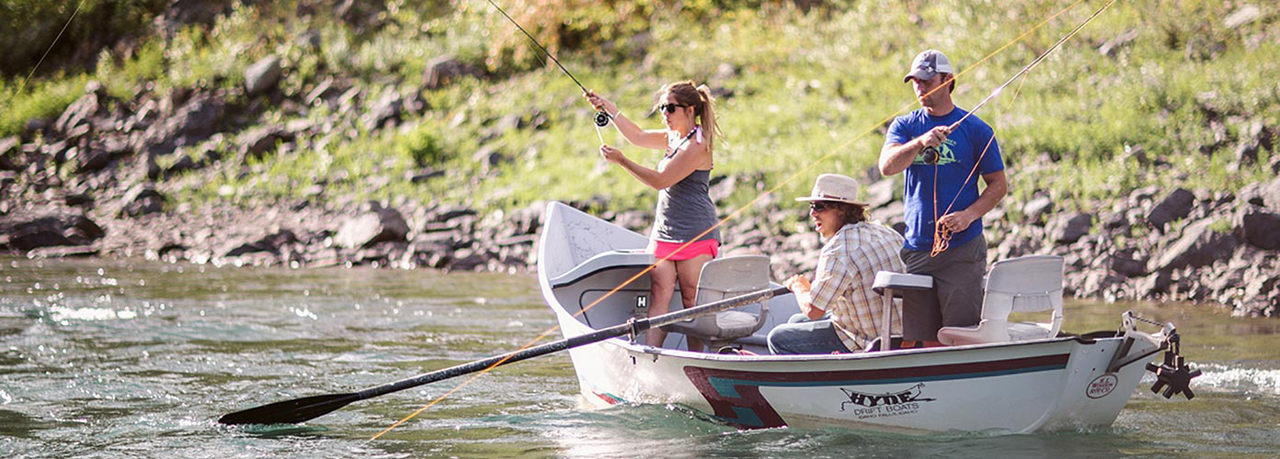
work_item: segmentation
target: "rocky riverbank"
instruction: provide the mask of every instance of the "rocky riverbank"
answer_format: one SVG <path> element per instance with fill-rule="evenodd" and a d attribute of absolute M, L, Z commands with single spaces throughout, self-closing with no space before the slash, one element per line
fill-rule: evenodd
<path fill-rule="evenodd" d="M 251 201 L 247 204 L 175 204 L 165 193 L 177 180 L 199 180 L 205 165 L 223 158 L 206 158 L 206 162 L 166 159 L 175 152 L 202 151 L 202 144 L 234 136 L 244 155 L 253 155 L 265 137 L 288 144 L 309 137 L 308 126 L 262 128 L 230 121 L 253 108 L 231 108 L 224 93 L 196 93 L 159 101 L 144 95 L 132 102 L 104 104 L 105 94 L 91 82 L 84 96 L 51 123 L 32 121 L 32 138 L 11 137 L 0 142 L 0 250 L 29 257 L 137 257 L 168 262 L 309 267 L 334 265 L 520 272 L 534 270 L 536 235 L 542 220 L 542 202 L 518 209 L 483 212 L 468 207 L 437 202 L 354 202 L 341 196 L 329 196 L 320 183 L 303 198 L 289 201 Z M 1120 201 L 1088 203 L 1093 213 L 1061 211 L 1047 195 L 1021 203 L 1009 198 L 986 219 L 990 261 L 1045 252 L 1066 257 L 1066 288 L 1069 295 L 1107 300 L 1184 301 L 1223 305 L 1237 315 L 1280 316 L 1280 178 L 1231 193 L 1156 187 L 1137 189 Z M 802 208 L 783 198 L 764 199 L 761 211 L 725 224 L 725 253 L 764 253 L 773 257 L 775 278 L 813 270 L 819 239 L 809 226 Z M 874 219 L 901 227 L 901 201 L 894 196 L 898 185 L 870 170 L 863 174 Z M 650 223 L 648 211 L 614 211 L 603 197 L 572 204 L 642 233 Z M 715 178 L 711 194 L 718 199 L 732 195 L 736 187 L 768 189 L 761 178 L 733 176 Z M 368 102 L 385 105 L 385 98 Z"/>
<path fill-rule="evenodd" d="M 247 68 L 243 84 L 157 90 L 143 84 L 131 98 L 119 99 L 94 82 L 55 119 L 30 119 L 21 135 L 0 139 L 0 250 L 27 257 L 138 257 L 169 262 L 308 267 L 337 265 L 519 272 L 535 269 L 535 246 L 544 204 L 489 212 L 458 203 L 413 201 L 361 202 L 332 190 L 341 177 L 314 180 L 290 198 L 239 196 L 237 189 L 216 190 L 221 200 L 182 200 L 178 195 L 221 174 L 253 174 L 263 155 L 302 151 L 321 151 L 370 131 L 395 128 L 431 109 L 423 94 L 461 78 L 489 78 L 473 65 L 443 55 L 427 63 L 421 87 L 390 86 L 376 92 L 334 74 L 304 91 L 282 91 L 282 59 L 272 55 Z M 986 220 L 990 261 L 1048 252 L 1066 257 L 1066 290 L 1073 296 L 1108 300 L 1184 301 L 1222 305 L 1243 316 L 1280 316 L 1280 178 L 1226 192 L 1179 188 L 1176 183 L 1140 188 L 1112 200 L 1081 203 L 1041 193 L 1023 201 L 1011 194 Z M 787 197 L 773 196 L 723 228 L 725 253 L 763 253 L 772 256 L 776 279 L 813 269 L 820 241 L 807 222 L 803 208 Z M 1260 151 L 1272 151 L 1279 130 L 1214 107 L 1212 92 L 1199 100 L 1220 145 L 1187 147 L 1209 149 L 1237 144 L 1235 162 L 1280 173 L 1280 155 L 1273 154 L 1269 164 L 1258 164 Z M 901 227 L 900 186 L 872 171 L 857 174 L 865 184 L 875 219 Z M 643 233 L 650 223 L 649 211 L 612 209 L 606 197 L 585 197 L 574 206 Z M 714 176 L 712 194 L 725 216 L 732 210 L 727 201 L 738 190 L 766 190 L 774 185 L 756 175 Z M 489 139 L 511 130 L 543 128 L 547 120 L 535 111 L 488 121 Z M 483 145 L 470 157 L 478 163 L 496 165 L 513 160 L 509 154 Z M 375 176 L 375 181 L 427 181 L 446 172 L 425 168 L 400 177 Z M 1136 147 L 1125 147 L 1125 155 L 1150 169 L 1169 166 Z M 1017 181 L 1024 168 L 1061 168 L 1050 157 L 1009 171 L 1015 187 L 1035 186 Z M 1246 129 L 1229 131 L 1218 118 L 1230 118 Z M 298 46 L 307 47 L 314 37 L 300 37 Z"/>

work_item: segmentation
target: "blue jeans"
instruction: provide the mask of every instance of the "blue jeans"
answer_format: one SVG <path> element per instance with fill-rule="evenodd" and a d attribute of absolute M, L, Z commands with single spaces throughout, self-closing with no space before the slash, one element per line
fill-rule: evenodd
<path fill-rule="evenodd" d="M 823 319 L 813 320 L 809 319 L 805 314 L 801 313 L 792 316 L 788 323 L 775 327 L 769 334 L 767 340 L 770 351 L 774 354 L 829 354 L 833 352 L 850 352 L 841 340 L 832 320 L 825 315 Z"/>

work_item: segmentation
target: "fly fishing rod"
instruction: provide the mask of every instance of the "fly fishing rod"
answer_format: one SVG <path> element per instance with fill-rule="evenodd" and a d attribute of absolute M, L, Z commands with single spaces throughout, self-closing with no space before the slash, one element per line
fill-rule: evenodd
<path fill-rule="evenodd" d="M 518 29 L 536 46 L 544 53 L 567 75 L 580 87 L 584 93 L 591 93 L 577 78 L 551 53 L 517 22 L 500 7 L 491 0 L 485 0 L 492 6 Z M 606 127 L 612 118 L 612 116 L 602 110 L 595 114 L 594 121 L 597 127 Z M 600 143 L 604 143 L 602 137 Z"/>
<path fill-rule="evenodd" d="M 1069 33 L 1062 37 L 1048 49 L 1039 55 L 1031 62 L 994 90 L 971 110 L 949 126 L 947 130 L 948 134 L 960 126 L 964 121 L 982 108 L 990 101 L 1000 95 L 1003 91 L 1007 87 L 1020 77 L 1027 74 L 1053 52 L 1087 25 L 1095 18 L 1118 0 L 1113 0 L 1097 10 L 1088 18 L 1077 26 Z M 924 161 L 928 164 L 936 164 L 939 159 L 938 147 L 925 147 L 922 152 Z"/>

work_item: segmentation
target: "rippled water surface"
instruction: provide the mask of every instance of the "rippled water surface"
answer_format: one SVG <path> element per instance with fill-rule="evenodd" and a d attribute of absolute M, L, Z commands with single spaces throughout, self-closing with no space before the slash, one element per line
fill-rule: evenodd
<path fill-rule="evenodd" d="M 465 274 L 339 268 L 295 270 L 173 265 L 136 262 L 0 259 L 0 457 L 584 457 L 1271 457 L 1280 452 L 1280 320 L 1232 318 L 1219 309 L 1202 306 L 1113 305 L 1072 303 L 1063 329 L 1078 332 L 1117 328 L 1119 313 L 1127 308 L 1180 327 L 1185 355 L 1206 373 L 1192 386 L 1198 396 L 1193 401 L 1168 401 L 1140 387 L 1113 427 L 1098 431 L 992 437 L 958 434 L 911 436 L 843 430 L 778 429 L 739 431 L 679 406 L 620 406 L 596 411 L 580 408 L 574 374 L 567 354 L 554 354 L 507 366 L 473 379 L 466 376 L 360 402 L 297 427 L 225 428 L 214 421 L 222 414 L 289 398 L 350 391 L 516 349 L 548 331 L 555 324 L 531 275 Z M 369 438 L 444 394 L 443 400 L 375 441 Z"/>

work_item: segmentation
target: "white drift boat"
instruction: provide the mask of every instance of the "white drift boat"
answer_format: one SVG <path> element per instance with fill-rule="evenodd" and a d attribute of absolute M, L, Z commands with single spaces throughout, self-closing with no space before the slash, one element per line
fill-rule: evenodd
<path fill-rule="evenodd" d="M 1057 333 L 1061 317 L 1061 259 L 1057 259 L 1056 277 L 1033 269 L 1014 269 L 1005 289 L 993 268 L 984 302 L 984 322 L 979 328 L 949 330 L 952 343 L 975 343 L 922 349 L 894 349 L 853 354 L 770 356 L 764 342 L 769 330 L 799 311 L 793 295 L 775 296 L 763 303 L 701 317 L 676 328 L 661 348 L 636 343 L 624 336 L 569 349 L 583 395 L 591 405 L 606 406 L 621 403 L 675 403 L 706 413 L 726 423 L 746 428 L 842 426 L 913 431 L 979 431 L 1013 433 L 1108 426 L 1114 421 L 1141 380 L 1146 362 L 1166 348 L 1166 365 L 1150 366 L 1159 375 L 1156 389 L 1168 385 L 1165 395 L 1186 391 L 1189 371 L 1177 355 L 1177 333 L 1170 323 L 1154 334 L 1137 330 L 1138 319 L 1125 313 L 1118 331 L 1075 336 Z M 559 203 L 548 204 L 538 255 L 538 276 L 541 289 L 566 338 L 578 337 L 643 316 L 650 292 L 648 274 L 638 275 L 654 262 L 653 256 L 643 252 L 648 238 Z M 699 303 L 770 287 L 767 257 L 729 257 L 707 264 L 699 284 Z M 1052 308 L 1054 320 L 1048 324 L 1007 324 L 1001 316 L 1028 305 Z M 718 348 L 725 345 L 758 353 L 705 353 L 685 351 L 686 335 L 698 334 Z M 923 276 L 890 276 L 877 276 L 889 298 L 895 289 L 909 288 Z M 1058 288 L 1046 290 L 1026 280 L 1027 276 L 1048 277 Z M 670 310 L 682 309 L 676 293 Z M 1019 284 L 1036 290 L 1018 291 Z M 1034 257 L 1041 267 L 1045 257 Z"/>

